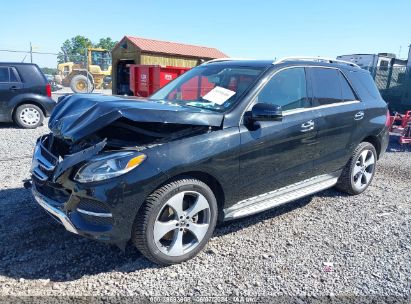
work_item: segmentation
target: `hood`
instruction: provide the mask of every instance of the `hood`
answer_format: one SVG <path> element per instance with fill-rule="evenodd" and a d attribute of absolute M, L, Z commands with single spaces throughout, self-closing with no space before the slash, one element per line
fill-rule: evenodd
<path fill-rule="evenodd" d="M 107 96 L 95 94 L 75 94 L 65 98 L 57 104 L 49 121 L 49 128 L 56 136 L 74 143 L 75 142 L 111 124 L 117 120 L 123 118 L 136 122 L 155 122 L 186 125 L 192 125 L 218 127 L 222 125 L 224 114 L 198 108 L 181 106 L 163 102 L 158 102 L 142 99 L 130 99 L 112 96 Z"/>

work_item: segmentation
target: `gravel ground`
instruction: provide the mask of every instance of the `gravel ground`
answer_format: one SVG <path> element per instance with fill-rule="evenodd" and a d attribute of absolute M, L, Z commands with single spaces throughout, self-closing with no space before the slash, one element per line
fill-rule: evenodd
<path fill-rule="evenodd" d="M 29 191 L 22 188 L 22 180 L 29 177 L 30 160 L 35 140 L 39 135 L 47 132 L 46 126 L 33 130 L 23 130 L 2 124 L 0 131 L 0 295 L 65 295 L 80 296 L 84 295 L 185 296 L 277 296 L 281 295 L 326 297 L 343 296 L 383 296 L 398 297 L 411 296 L 411 213 L 409 193 L 411 176 L 411 149 L 404 149 L 392 144 L 387 154 L 380 160 L 377 174 L 370 188 L 360 196 L 350 197 L 334 190 L 328 190 L 258 215 L 228 223 L 219 227 L 203 252 L 197 257 L 185 263 L 161 268 L 146 260 L 130 245 L 124 253 L 115 248 L 73 235 L 56 223 L 34 202 Z M 329 267 L 323 263 L 333 263 Z"/>

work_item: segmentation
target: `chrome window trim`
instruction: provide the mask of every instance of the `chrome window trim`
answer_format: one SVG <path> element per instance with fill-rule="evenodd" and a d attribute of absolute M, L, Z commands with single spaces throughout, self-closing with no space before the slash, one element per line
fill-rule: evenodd
<path fill-rule="evenodd" d="M 283 111 L 283 116 L 289 116 L 287 115 L 297 114 L 303 112 L 307 112 L 313 110 L 317 110 L 327 108 L 331 108 L 346 105 L 360 103 L 360 101 L 358 100 L 353 100 L 355 101 L 350 101 L 335 103 L 308 108 L 300 108 L 291 110 Z"/>
<path fill-rule="evenodd" d="M 337 67 L 319 65 L 315 66 L 305 65 L 294 65 L 292 66 L 288 66 L 280 69 L 274 72 L 271 76 L 267 76 L 266 78 L 262 80 L 262 86 L 252 99 L 252 100 L 242 113 L 241 118 L 239 122 L 239 128 L 243 124 L 245 112 L 250 111 L 252 107 L 256 102 L 256 98 L 268 82 L 277 74 L 282 71 L 293 68 L 322 68 L 333 69 L 337 70 L 342 73 L 343 77 L 346 79 L 357 98 L 359 97 L 357 93 L 352 86 L 345 74 Z M 360 103 L 361 101 L 357 99 L 357 100 L 341 102 L 337 102 L 330 104 L 307 108 L 299 108 L 291 110 L 283 111 L 283 116 L 286 116 L 296 114 L 313 110 L 317 110 L 322 108 L 326 108 L 350 104 Z"/>

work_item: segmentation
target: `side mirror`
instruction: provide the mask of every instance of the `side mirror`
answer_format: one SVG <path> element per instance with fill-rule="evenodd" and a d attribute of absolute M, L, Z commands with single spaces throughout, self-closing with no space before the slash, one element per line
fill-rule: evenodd
<path fill-rule="evenodd" d="M 251 119 L 255 121 L 278 121 L 282 120 L 283 114 L 282 116 L 282 111 L 281 106 L 265 103 L 257 103 L 252 107 L 251 114 Z"/>

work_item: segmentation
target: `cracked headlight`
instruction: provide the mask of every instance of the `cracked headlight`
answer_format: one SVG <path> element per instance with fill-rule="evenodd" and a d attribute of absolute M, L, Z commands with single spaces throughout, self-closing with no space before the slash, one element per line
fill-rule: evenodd
<path fill-rule="evenodd" d="M 104 180 L 119 176 L 128 172 L 140 165 L 146 158 L 146 155 L 141 153 L 129 151 L 122 152 L 111 152 L 100 155 L 91 159 L 84 165 L 80 168 L 74 178 L 77 181 L 81 183 L 91 182 Z"/>

